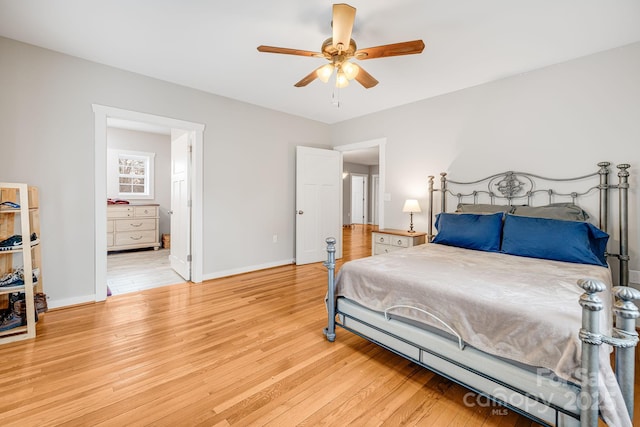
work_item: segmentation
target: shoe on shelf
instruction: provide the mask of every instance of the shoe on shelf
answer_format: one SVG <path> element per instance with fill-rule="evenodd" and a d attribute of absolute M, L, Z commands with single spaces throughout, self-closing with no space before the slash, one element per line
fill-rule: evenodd
<path fill-rule="evenodd" d="M 20 286 L 24 285 L 24 281 L 23 280 L 19 275 L 14 272 L 10 273 L 8 273 L 4 275 L 4 276 L 0 278 L 0 287 L 7 287 Z"/>
<path fill-rule="evenodd" d="M 23 321 L 21 316 L 16 313 L 12 311 L 11 312 L 5 313 L 0 320 L 0 331 L 5 331 L 23 325 Z"/>
<path fill-rule="evenodd" d="M 0 242 L 0 250 L 11 250 L 21 246 L 22 242 L 22 236 L 20 235 L 14 235 Z"/>
<path fill-rule="evenodd" d="M 5 206 L 12 209 L 20 209 L 20 205 L 16 203 L 9 201 L 5 201 L 1 203 L 0 202 L 0 206 Z"/>
<path fill-rule="evenodd" d="M 39 276 L 39 268 L 35 266 L 32 270 L 32 280 L 34 284 L 37 283 Z M 15 275 L 16 273 L 24 282 L 24 266 L 20 266 L 14 270 Z"/>
<path fill-rule="evenodd" d="M 24 271 L 23 267 L 18 267 L 14 272 L 5 274 L 0 280 L 0 287 L 5 287 L 22 286 L 25 284 L 24 279 Z M 32 277 L 33 285 L 37 283 L 39 276 L 39 268 L 34 268 L 32 271 Z"/>
<path fill-rule="evenodd" d="M 22 325 L 26 325 L 27 321 L 26 316 L 26 298 L 24 293 L 12 293 L 9 297 L 9 310 L 16 314 L 18 316 L 22 318 Z M 39 319 L 38 313 L 46 312 L 47 308 L 44 306 L 44 310 L 41 304 L 34 295 L 34 318 L 37 323 Z"/>
<path fill-rule="evenodd" d="M 6 251 L 15 249 L 19 248 L 22 244 L 22 235 L 14 235 L 0 242 L 0 251 Z M 38 244 L 39 240 L 35 232 L 30 235 L 31 246 Z"/>

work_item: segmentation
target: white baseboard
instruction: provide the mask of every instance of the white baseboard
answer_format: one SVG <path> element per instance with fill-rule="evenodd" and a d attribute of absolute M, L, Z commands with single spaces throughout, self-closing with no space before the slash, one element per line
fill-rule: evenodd
<path fill-rule="evenodd" d="M 95 294 L 91 294 L 93 295 L 88 295 L 80 297 L 67 298 L 59 299 L 50 299 L 46 302 L 49 309 L 59 308 L 71 306 L 76 305 L 96 302 Z"/>
<path fill-rule="evenodd" d="M 257 265 L 242 267 L 243 268 L 225 270 L 212 273 L 203 274 L 203 281 L 208 280 L 230 276 L 240 274 L 256 271 L 286 265 L 294 264 L 296 261 L 289 259 L 278 261 Z"/>
<path fill-rule="evenodd" d="M 208 280 L 261 270 L 295 263 L 295 261 L 291 259 L 286 260 L 276 261 L 275 262 L 256 265 L 235 269 L 220 271 L 203 275 L 203 280 Z M 78 297 L 57 299 L 48 299 L 47 304 L 49 309 L 61 308 L 76 305 L 96 302 L 96 298 L 95 294 Z"/>
<path fill-rule="evenodd" d="M 640 285 L 640 271 L 636 270 L 629 270 L 629 282 L 632 284 Z"/>

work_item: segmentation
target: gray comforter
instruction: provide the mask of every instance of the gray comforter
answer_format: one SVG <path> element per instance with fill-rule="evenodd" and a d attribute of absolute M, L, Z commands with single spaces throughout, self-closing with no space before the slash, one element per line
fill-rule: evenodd
<path fill-rule="evenodd" d="M 593 278 L 602 281 L 610 288 L 612 283 L 610 270 L 604 267 L 522 257 L 503 254 L 470 250 L 435 244 L 427 244 L 382 255 L 356 260 L 345 264 L 339 271 L 336 284 L 336 295 L 349 298 L 370 309 L 383 312 L 391 306 L 404 305 L 420 309 L 394 308 L 393 313 L 450 332 L 441 323 L 420 310 L 431 313 L 458 333 L 466 343 L 485 352 L 532 366 L 546 368 L 567 381 L 580 383 L 581 345 L 578 335 L 581 325 L 581 308 L 578 302 L 583 290 L 575 283 L 582 278 Z M 630 425 L 614 376 L 609 363 L 609 346 L 601 346 L 600 359 L 601 372 L 600 379 L 601 410 L 606 421 L 611 425 Z M 610 291 L 599 294 L 608 309 L 602 311 L 601 325 L 608 334 L 611 326 Z"/>

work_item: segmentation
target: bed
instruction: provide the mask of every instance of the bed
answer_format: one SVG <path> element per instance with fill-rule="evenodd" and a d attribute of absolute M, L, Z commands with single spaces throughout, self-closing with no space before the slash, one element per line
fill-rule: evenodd
<path fill-rule="evenodd" d="M 434 187 L 434 176 L 429 176 L 428 244 L 344 263 L 336 277 L 335 239 L 327 238 L 328 291 L 327 296 L 328 324 L 323 333 L 330 342 L 336 340 L 336 326 L 359 335 L 460 384 L 545 426 L 596 426 L 600 417 L 610 426 L 630 426 L 633 415 L 634 353 L 638 337 L 634 325 L 639 313 L 633 302 L 640 294 L 628 285 L 628 164 L 618 165 L 618 184 L 609 183 L 610 163 L 601 161 L 596 172 L 579 177 L 557 179 L 510 171 L 470 182 L 453 181 L 442 172 L 439 189 Z M 618 200 L 615 227 L 610 227 L 609 208 L 614 191 Z M 615 374 L 609 363 L 611 348 L 615 348 Z M 583 199 L 590 210 L 598 213 L 593 217 L 581 203 Z M 453 213 L 447 209 L 448 203 L 456 207 Z"/>

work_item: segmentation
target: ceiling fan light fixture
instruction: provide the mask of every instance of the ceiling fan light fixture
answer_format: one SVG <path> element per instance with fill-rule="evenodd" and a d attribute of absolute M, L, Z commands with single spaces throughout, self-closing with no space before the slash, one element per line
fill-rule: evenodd
<path fill-rule="evenodd" d="M 341 68 L 344 73 L 344 74 L 348 80 L 353 80 L 357 75 L 360 70 L 360 68 L 355 64 L 348 61 L 346 61 L 342 64 Z"/>
<path fill-rule="evenodd" d="M 304 87 L 317 79 L 327 84 L 333 78 L 334 70 L 336 71 L 335 87 L 339 88 L 346 87 L 350 80 L 354 79 L 366 89 L 374 88 L 379 82 L 362 67 L 348 61 L 352 59 L 361 60 L 418 54 L 424 50 L 426 44 L 421 40 L 416 40 L 358 49 L 356 43 L 351 37 L 355 20 L 356 8 L 346 4 L 334 4 L 331 24 L 332 28 L 332 36 L 324 40 L 321 46 L 320 52 L 272 46 L 260 45 L 256 50 L 263 52 L 320 58 L 327 60 L 331 63 L 317 68 L 293 85 L 297 87 Z"/>
<path fill-rule="evenodd" d="M 316 72 L 317 76 L 323 83 L 327 83 L 329 80 L 332 74 L 333 74 L 334 68 L 333 64 L 327 64 L 319 68 Z"/>
<path fill-rule="evenodd" d="M 349 81 L 347 77 L 340 67 L 338 69 L 336 75 L 336 87 L 339 88 L 343 88 L 348 86 L 349 85 Z"/>

